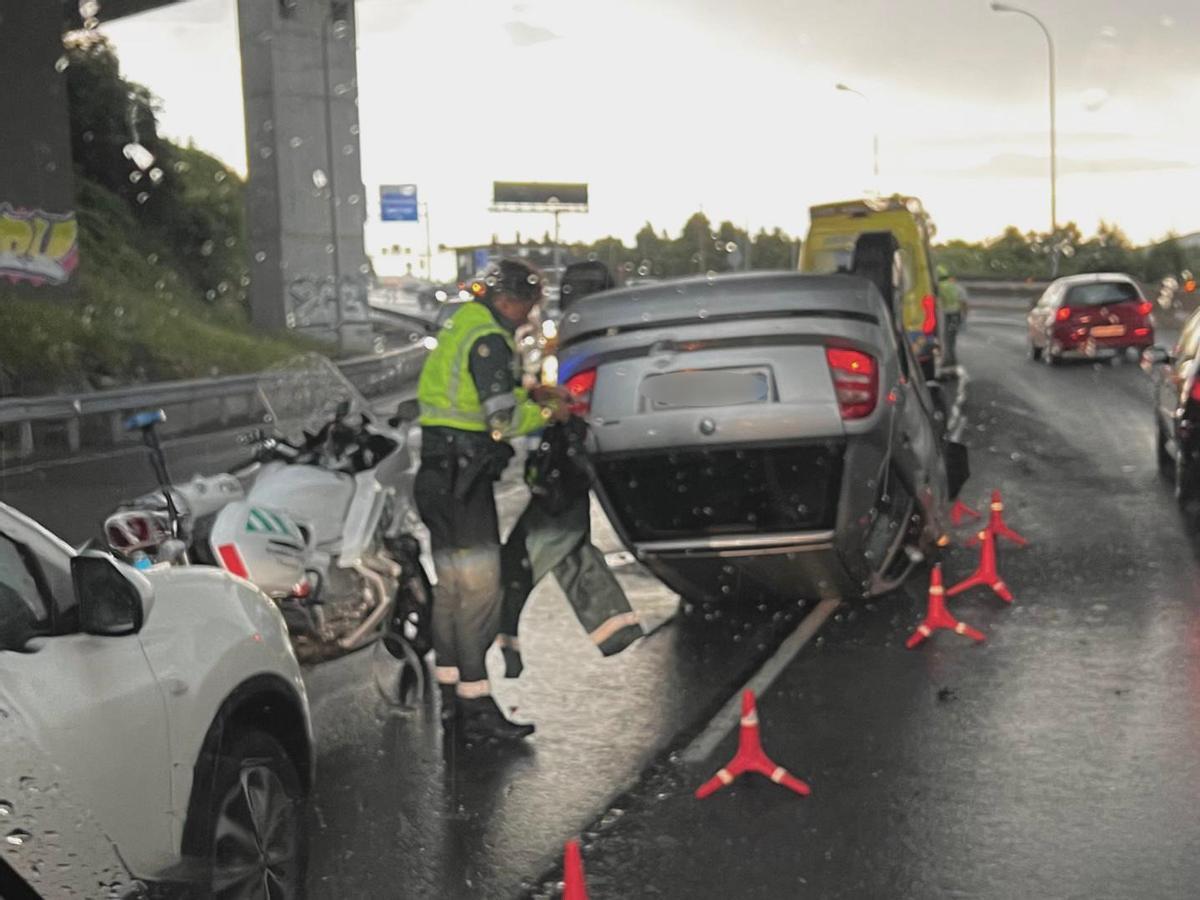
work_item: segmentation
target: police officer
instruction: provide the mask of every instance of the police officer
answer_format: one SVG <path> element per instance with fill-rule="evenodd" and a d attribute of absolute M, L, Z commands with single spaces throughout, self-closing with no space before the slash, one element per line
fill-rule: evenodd
<path fill-rule="evenodd" d="M 484 657 L 498 630 L 502 595 L 499 530 L 493 487 L 513 453 L 508 439 L 543 429 L 550 420 L 564 420 L 570 415 L 556 388 L 539 389 L 534 398 L 519 386 L 513 332 L 527 320 L 543 293 L 542 275 L 522 260 L 505 259 L 472 284 L 473 300 L 460 307 L 446 322 L 422 370 L 418 390 L 422 435 L 421 464 L 413 487 L 417 506 L 430 534 L 439 585 L 431 619 L 438 681 L 442 690 L 442 723 L 469 741 L 520 739 L 533 733 L 534 726 L 506 720 L 491 694 Z"/>
<path fill-rule="evenodd" d="M 965 297 L 965 292 L 961 285 L 953 278 L 945 266 L 939 264 L 936 268 L 936 275 L 938 283 L 938 297 L 945 317 L 944 338 L 944 347 L 942 363 L 945 367 L 957 365 L 956 345 L 958 332 L 961 327 Z"/>

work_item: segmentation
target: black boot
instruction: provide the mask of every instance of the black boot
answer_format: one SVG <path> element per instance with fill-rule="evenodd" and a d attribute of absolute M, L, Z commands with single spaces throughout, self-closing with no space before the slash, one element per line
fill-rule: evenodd
<path fill-rule="evenodd" d="M 533 734 L 536 726 L 528 723 L 515 723 L 505 718 L 491 695 L 467 700 L 459 697 L 458 703 L 463 724 L 463 737 L 470 742 L 482 742 L 491 740 L 508 741 L 521 739 Z"/>

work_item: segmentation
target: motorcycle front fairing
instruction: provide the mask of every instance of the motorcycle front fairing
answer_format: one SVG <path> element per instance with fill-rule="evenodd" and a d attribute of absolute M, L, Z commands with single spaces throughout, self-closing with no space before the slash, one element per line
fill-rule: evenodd
<path fill-rule="evenodd" d="M 214 557 L 222 567 L 251 581 L 270 597 L 278 600 L 292 595 L 306 579 L 306 566 L 313 553 L 312 534 L 282 508 L 275 508 L 249 497 L 227 505 L 217 513 L 208 539 Z"/>

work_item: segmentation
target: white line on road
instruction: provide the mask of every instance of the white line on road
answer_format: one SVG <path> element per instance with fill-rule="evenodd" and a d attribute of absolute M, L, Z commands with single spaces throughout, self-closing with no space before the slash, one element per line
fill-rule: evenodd
<path fill-rule="evenodd" d="M 697 764 L 706 760 L 725 737 L 739 722 L 741 713 L 741 695 L 744 690 L 752 690 L 757 696 L 768 690 L 783 669 L 790 664 L 799 652 L 811 639 L 839 605 L 839 600 L 829 599 L 820 602 L 801 622 L 794 632 L 786 638 L 779 648 L 755 674 L 731 696 L 720 711 L 680 755 L 682 761 L 689 764 Z"/>

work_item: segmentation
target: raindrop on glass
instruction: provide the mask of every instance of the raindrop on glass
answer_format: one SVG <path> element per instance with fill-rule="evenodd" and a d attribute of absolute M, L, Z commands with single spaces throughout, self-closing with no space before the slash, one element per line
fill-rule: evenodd
<path fill-rule="evenodd" d="M 345 20 L 340 19 L 333 22 L 332 29 L 331 29 L 333 36 L 337 39 L 343 39 L 349 34 L 350 28 L 349 23 Z"/>
<path fill-rule="evenodd" d="M 215 248 L 215 243 L 211 240 L 205 240 L 202 244 L 199 251 L 202 256 L 206 257 L 211 256 Z"/>
<path fill-rule="evenodd" d="M 136 199 L 139 204 L 144 204 L 149 201 L 150 195 L 148 192 L 142 192 L 138 194 Z"/>
<path fill-rule="evenodd" d="M 65 72 L 70 64 L 69 58 L 65 55 L 63 55 L 56 60 L 55 67 L 56 71 L 60 73 Z"/>
<path fill-rule="evenodd" d="M 325 172 L 319 168 L 313 171 L 312 176 L 312 182 L 316 188 L 321 189 L 325 188 L 328 184 L 328 179 Z"/>
<path fill-rule="evenodd" d="M 263 251 L 259 251 L 255 253 L 254 257 L 257 262 L 261 263 L 265 261 L 268 255 Z"/>
<path fill-rule="evenodd" d="M 13 808 L 11 803 L 5 800 L 0 800 L 0 818 L 12 816 Z"/>
<path fill-rule="evenodd" d="M 294 136 L 289 139 L 289 146 L 293 149 L 297 149 L 302 146 L 304 142 L 302 138 L 298 136 Z"/>
<path fill-rule="evenodd" d="M 31 833 L 23 829 L 14 829 L 6 835 L 6 840 L 8 844 L 16 846 L 22 846 L 33 838 Z"/>
<path fill-rule="evenodd" d="M 222 183 L 226 180 L 227 176 L 224 171 L 217 171 L 214 175 L 214 182 L 218 183 Z"/>
<path fill-rule="evenodd" d="M 149 175 L 152 182 L 157 185 L 161 183 L 164 177 L 164 173 L 161 168 L 155 167 L 150 170 Z"/>

